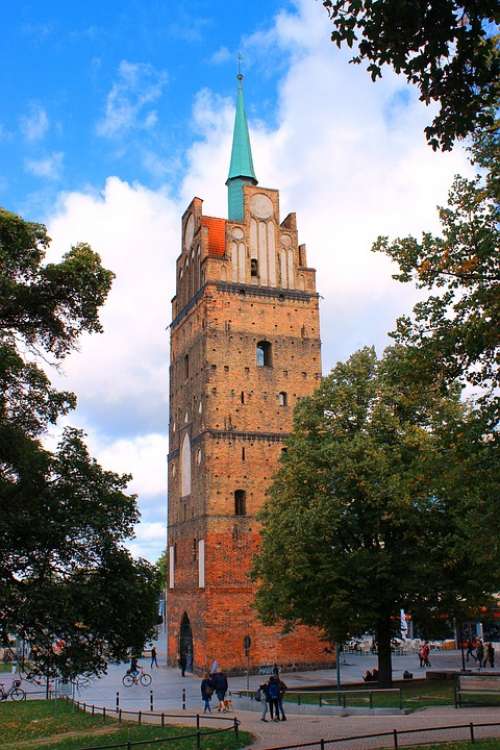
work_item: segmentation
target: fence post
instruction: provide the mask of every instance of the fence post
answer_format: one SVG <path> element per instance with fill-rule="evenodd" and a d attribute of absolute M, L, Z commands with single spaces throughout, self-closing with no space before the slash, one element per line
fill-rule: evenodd
<path fill-rule="evenodd" d="M 473 722 L 470 722 L 470 733 L 471 743 L 475 743 L 474 729 L 474 725 Z"/>
<path fill-rule="evenodd" d="M 369 708 L 372 709 L 373 709 L 373 695 L 372 691 L 369 691 Z"/>
<path fill-rule="evenodd" d="M 398 750 L 398 734 L 396 729 L 394 729 L 393 732 L 394 746 L 395 750 Z"/>
<path fill-rule="evenodd" d="M 116 694 L 116 708 L 118 711 L 119 707 L 120 700 L 119 697 L 119 691 L 117 691 Z"/>
<path fill-rule="evenodd" d="M 201 746 L 201 734 L 199 728 L 196 733 L 196 744 L 197 750 L 200 750 Z"/>
<path fill-rule="evenodd" d="M 343 707 L 345 710 L 346 706 L 346 693 L 343 693 Z"/>
<path fill-rule="evenodd" d="M 106 708 L 107 707 L 103 706 L 103 722 L 105 722 L 106 718 Z"/>
<path fill-rule="evenodd" d="M 151 688 L 150 693 L 150 711 L 153 712 L 153 691 Z"/>
<path fill-rule="evenodd" d="M 239 735 L 239 723 L 237 718 L 235 716 L 234 718 L 234 727 L 235 737 L 238 737 Z"/>
<path fill-rule="evenodd" d="M 131 750 L 132 746 L 131 747 L 131 743 L 129 739 L 127 742 L 127 750 Z"/>
<path fill-rule="evenodd" d="M 95 712 L 95 706 L 93 703 L 92 708 L 92 716 L 94 716 Z"/>
<path fill-rule="evenodd" d="M 399 688 L 399 706 L 401 711 L 403 709 L 403 705 L 402 690 L 403 689 Z"/>
<path fill-rule="evenodd" d="M 322 707 L 322 695 L 320 692 L 319 697 L 319 707 Z"/>
<path fill-rule="evenodd" d="M 302 705 L 301 704 L 301 695 L 299 692 L 298 697 L 298 706 Z"/>
<path fill-rule="evenodd" d="M 186 710 L 186 691 L 184 687 L 182 690 L 182 710 Z"/>
<path fill-rule="evenodd" d="M 138 724 L 141 725 L 142 721 L 142 713 L 140 710 L 138 713 Z"/>
<path fill-rule="evenodd" d="M 320 750 L 325 750 L 325 743 L 324 739 L 321 739 L 320 742 Z"/>
<path fill-rule="evenodd" d="M 122 720 L 122 711 L 123 710 L 119 709 L 118 714 L 118 720 L 120 724 Z"/>
<path fill-rule="evenodd" d="M 198 731 L 200 728 L 200 718 L 199 714 L 196 714 L 196 727 Z"/>
<path fill-rule="evenodd" d="M 164 714 L 162 711 L 161 718 L 161 726 L 163 729 L 165 725 L 164 720 L 165 716 L 164 718 Z"/>

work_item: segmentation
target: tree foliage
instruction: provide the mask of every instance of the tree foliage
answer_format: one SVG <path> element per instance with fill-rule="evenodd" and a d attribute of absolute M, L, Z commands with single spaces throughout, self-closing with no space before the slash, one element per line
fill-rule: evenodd
<path fill-rule="evenodd" d="M 393 337 L 397 342 L 406 346 L 413 362 L 413 377 L 426 383 L 440 381 L 444 387 L 459 380 L 462 384 L 474 387 L 482 405 L 490 410 L 491 429 L 498 422 L 499 352 L 500 337 L 499 186 L 498 168 L 500 151 L 498 134 L 495 130 L 478 133 L 473 149 L 473 158 L 482 171 L 472 179 L 456 176 L 449 194 L 448 206 L 439 208 L 441 235 L 424 233 L 420 241 L 411 236 L 390 241 L 387 237 L 379 237 L 373 247 L 374 251 L 387 253 L 400 267 L 394 278 L 403 282 L 414 282 L 419 289 L 427 290 L 431 293 L 414 307 L 413 315 L 399 318 Z"/>
<path fill-rule="evenodd" d="M 391 681 L 390 638 L 398 630 L 400 608 L 412 613 L 430 634 L 439 618 L 464 617 L 487 602 L 500 585 L 500 530 L 497 510 L 498 484 L 498 455 L 494 441 L 484 441 L 481 424 L 455 393 L 443 395 L 438 388 L 419 387 L 403 376 L 411 364 L 402 348 L 394 347 L 379 362 L 373 350 L 365 349 L 354 354 L 347 363 L 339 363 L 311 397 L 302 400 L 296 408 L 293 431 L 259 520 L 263 523 L 261 548 L 252 571 L 259 586 L 255 604 L 265 623 L 281 623 L 288 629 L 299 623 L 319 627 L 331 642 L 342 641 L 371 630 L 378 640 L 380 678 L 387 684 Z"/>
<path fill-rule="evenodd" d="M 0 209 L 0 639 L 13 632 L 25 638 L 33 648 L 34 668 L 44 674 L 72 676 L 80 672 L 102 673 L 109 658 L 123 658 L 129 648 L 140 649 L 156 623 L 157 572 L 146 561 L 134 561 L 123 544 L 131 537 L 138 515 L 135 498 L 125 491 L 130 477 L 103 470 L 89 454 L 80 431 L 66 428 L 55 453 L 45 449 L 41 441 L 48 426 L 76 405 L 74 394 L 55 390 L 41 364 L 41 357 L 59 360 L 75 347 L 82 332 L 100 332 L 99 311 L 110 289 L 113 273 L 103 268 L 99 257 L 86 243 L 75 246 L 57 263 L 45 263 L 45 254 L 50 242 L 45 227 Z"/>
<path fill-rule="evenodd" d="M 374 81 L 382 76 L 383 65 L 389 65 L 420 89 L 420 99 L 427 104 L 437 102 L 440 107 L 430 126 L 425 129 L 427 139 L 434 149 L 450 150 L 456 138 L 462 138 L 478 129 L 490 126 L 493 120 L 492 108 L 498 107 L 500 64 L 498 40 L 492 33 L 492 26 L 500 20 L 498 3 L 493 0 L 432 0 L 425 2 L 418 0 L 322 0 L 334 26 L 331 38 L 339 47 L 343 44 L 357 48 L 351 63 L 369 62 L 367 69 Z"/>

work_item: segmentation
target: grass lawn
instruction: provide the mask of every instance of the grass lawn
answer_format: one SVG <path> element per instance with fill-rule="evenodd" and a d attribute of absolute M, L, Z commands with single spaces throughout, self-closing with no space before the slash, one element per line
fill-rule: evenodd
<path fill-rule="evenodd" d="M 179 742 L 164 744 L 141 744 L 138 750 L 150 750 L 169 747 L 173 750 L 193 750 L 196 739 L 182 740 L 182 735 L 192 734 L 195 730 L 190 727 L 160 727 L 121 723 L 109 718 L 104 723 L 101 717 L 93 717 L 80 711 L 76 711 L 70 703 L 60 700 L 55 701 L 28 701 L 20 703 L 8 702 L 0 704 L 0 750 L 43 750 L 78 750 L 82 748 L 115 745 L 121 742 L 151 740 L 179 736 Z M 251 735 L 241 731 L 237 739 L 232 731 L 201 737 L 201 750 L 236 750 L 251 743 Z"/>
<path fill-rule="evenodd" d="M 12 672 L 12 663 L 6 663 L 0 662 L 0 673 L 3 672 L 8 672 L 8 673 Z"/>
<path fill-rule="evenodd" d="M 404 709 L 416 710 L 424 707 L 440 705 L 454 705 L 454 680 L 420 680 L 414 682 L 410 682 L 402 687 L 402 705 Z M 301 693 L 290 692 L 285 695 L 285 700 L 289 702 L 318 705 L 320 701 L 320 695 L 323 703 L 327 701 L 334 705 L 342 705 L 343 696 L 316 691 L 309 691 Z M 369 689 L 368 685 L 366 688 L 345 688 L 346 706 L 370 706 Z M 374 708 L 399 707 L 399 692 L 385 693 L 372 692 L 372 704 Z M 466 697 L 466 705 L 500 705 L 500 696 L 475 696 L 471 694 Z"/>

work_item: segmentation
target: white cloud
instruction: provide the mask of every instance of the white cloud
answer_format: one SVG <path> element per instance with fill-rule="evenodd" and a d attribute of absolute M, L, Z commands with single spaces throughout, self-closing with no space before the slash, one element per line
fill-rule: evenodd
<path fill-rule="evenodd" d="M 281 189 L 281 216 L 296 210 L 301 241 L 307 241 L 309 265 L 318 269 L 318 291 L 324 296 L 321 312 L 324 371 L 362 345 L 374 342 L 381 349 L 397 315 L 410 310 L 415 291 L 392 280 L 389 260 L 370 252 L 371 243 L 379 234 L 402 235 L 437 229 L 435 204 L 446 202 L 447 190 L 455 172 L 468 170 L 465 157 L 460 149 L 450 154 L 435 153 L 426 145 L 422 131 L 430 116 L 412 89 L 403 97 L 404 83 L 389 72 L 375 85 L 362 67 L 347 64 L 349 55 L 338 51 L 329 40 L 328 18 L 320 4 L 302 0 L 295 13 L 280 13 L 272 27 L 250 41 L 257 55 L 258 44 L 279 49 L 287 67 L 279 86 L 279 102 L 275 128 L 250 120 L 256 172 L 261 184 Z M 193 126 L 199 137 L 187 153 L 187 168 L 178 199 L 165 189 L 156 191 L 109 177 L 102 193 L 70 193 L 62 197 L 56 212 L 48 221 L 56 255 L 78 240 L 88 240 L 118 277 L 102 315 L 105 335 L 84 338 L 80 350 L 66 361 L 64 386 L 79 393 L 81 415 L 101 436 L 96 444 L 99 458 L 115 468 L 136 473 L 135 486 L 147 508 L 147 524 L 161 522 L 152 514 L 164 513 L 164 500 L 153 500 L 166 490 L 165 442 L 168 401 L 168 324 L 175 283 L 175 261 L 180 249 L 180 217 L 194 194 L 204 199 L 205 214 L 226 215 L 226 182 L 233 120 L 233 103 L 205 89 L 194 100 Z M 134 541 L 134 550 L 153 555 L 154 545 L 141 539 Z M 130 122 L 135 122 L 139 112 L 133 108 Z"/>
<path fill-rule="evenodd" d="M 149 129 L 157 123 L 157 113 L 153 110 L 147 110 L 148 106 L 159 99 L 167 82 L 167 75 L 165 71 L 156 70 L 151 64 L 141 63 L 132 63 L 122 59 L 118 69 L 118 77 L 107 96 L 104 117 L 97 125 L 97 134 L 106 137 L 113 137 L 127 132 L 135 128 L 142 128 Z"/>
<path fill-rule="evenodd" d="M 20 118 L 20 128 L 23 135 L 27 141 L 32 142 L 41 140 L 47 133 L 49 126 L 49 119 L 45 109 L 38 104 L 32 103 L 29 110 L 29 113 Z"/>
<path fill-rule="evenodd" d="M 231 59 L 232 55 L 228 48 L 225 46 L 221 46 L 212 54 L 209 60 L 212 64 L 217 65 L 227 62 Z"/>
<path fill-rule="evenodd" d="M 25 159 L 25 170 L 35 176 L 52 180 L 56 180 L 61 177 L 64 155 L 62 152 L 53 152 L 50 154 L 38 159 Z"/>

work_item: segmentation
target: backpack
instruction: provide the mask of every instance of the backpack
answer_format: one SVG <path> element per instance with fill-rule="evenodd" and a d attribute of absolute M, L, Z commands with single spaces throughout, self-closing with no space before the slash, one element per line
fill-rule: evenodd
<path fill-rule="evenodd" d="M 260 702 L 262 699 L 262 692 L 260 686 L 255 692 L 254 696 L 254 700 L 258 702 Z"/>

